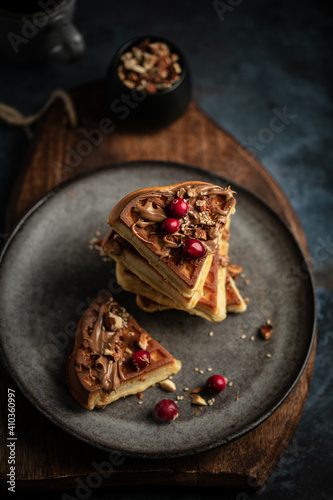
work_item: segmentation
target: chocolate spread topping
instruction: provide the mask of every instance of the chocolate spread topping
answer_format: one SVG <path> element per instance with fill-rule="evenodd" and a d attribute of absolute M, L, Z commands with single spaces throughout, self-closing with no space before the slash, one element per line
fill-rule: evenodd
<path fill-rule="evenodd" d="M 180 226 L 177 232 L 171 235 L 163 235 L 163 247 L 154 251 L 161 258 L 169 257 L 172 249 L 180 248 L 187 238 L 195 238 L 200 240 L 206 249 L 207 254 L 215 253 L 219 240 L 231 208 L 235 203 L 233 192 L 229 187 L 224 189 L 219 186 L 202 184 L 196 185 L 189 184 L 180 189 L 176 187 L 168 190 L 151 192 L 147 197 L 139 196 L 135 201 L 133 209 L 138 215 L 138 219 L 132 224 L 131 229 L 136 236 L 147 244 L 154 244 L 156 238 L 149 238 L 159 233 L 157 224 L 168 218 L 167 209 L 170 202 L 176 197 L 181 197 L 187 202 L 189 209 L 185 217 L 180 220 Z M 139 230 L 148 226 L 153 226 L 148 235 Z"/>
<path fill-rule="evenodd" d="M 127 324 L 127 312 L 121 307 L 110 297 L 105 304 L 99 304 L 97 300 L 91 305 L 85 313 L 82 320 L 82 346 L 78 351 L 76 357 L 76 371 L 81 372 L 88 369 L 88 377 L 92 380 L 99 381 L 102 389 L 108 392 L 113 390 L 117 390 L 120 384 L 122 376 L 121 369 L 123 358 L 121 349 L 119 348 L 120 336 Z"/>
<path fill-rule="evenodd" d="M 116 391 L 121 383 L 137 377 L 144 377 L 147 372 L 157 368 L 171 361 L 172 357 L 163 347 L 156 343 L 114 299 L 108 294 L 104 294 L 91 304 L 84 314 L 78 326 L 78 332 L 81 342 L 75 353 L 75 367 L 76 375 L 87 392 L 92 392 L 100 390 L 107 392 Z M 138 372 L 132 362 L 133 354 L 144 347 L 150 352 L 152 359 L 151 364 L 142 369 Z M 152 355 L 157 348 L 158 354 L 157 358 Z"/>

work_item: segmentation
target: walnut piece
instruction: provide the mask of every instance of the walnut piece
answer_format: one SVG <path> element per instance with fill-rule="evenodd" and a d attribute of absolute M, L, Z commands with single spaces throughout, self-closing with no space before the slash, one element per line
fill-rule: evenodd
<path fill-rule="evenodd" d="M 271 336 L 273 329 L 273 325 L 269 324 L 265 324 L 260 327 L 260 331 L 261 335 L 264 340 L 268 340 Z"/>
<path fill-rule="evenodd" d="M 207 240 L 207 232 L 204 230 L 200 228 L 197 228 L 195 231 L 195 238 L 203 240 Z"/>

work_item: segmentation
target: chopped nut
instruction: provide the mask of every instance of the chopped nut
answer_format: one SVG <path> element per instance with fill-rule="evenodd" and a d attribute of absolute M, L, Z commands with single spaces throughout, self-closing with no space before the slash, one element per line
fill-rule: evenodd
<path fill-rule="evenodd" d="M 137 395 L 138 398 L 141 399 L 143 398 L 143 396 L 142 392 L 139 392 Z"/>
<path fill-rule="evenodd" d="M 247 279 L 245 279 L 244 282 L 245 285 L 249 285 L 250 283 L 251 282 Z"/>
<path fill-rule="evenodd" d="M 139 400 L 141 401 L 138 401 L 138 404 L 141 405 L 143 404 L 143 401 Z"/>
<path fill-rule="evenodd" d="M 202 374 L 205 372 L 203 370 L 199 370 L 199 373 Z"/>
<path fill-rule="evenodd" d="M 123 320 L 120 316 L 116 315 L 109 311 L 108 316 L 112 321 L 112 318 L 115 322 L 114 325 L 114 329 L 117 330 L 121 329 L 123 326 Z M 106 325 L 107 327 L 109 326 L 107 325 Z"/>
<path fill-rule="evenodd" d="M 246 335 L 244 333 L 241 337 L 241 339 L 246 339 Z"/>
<path fill-rule="evenodd" d="M 142 50 L 138 47 L 134 46 L 132 50 L 134 56 L 137 61 L 137 62 L 141 63 L 143 55 L 143 54 Z"/>
<path fill-rule="evenodd" d="M 192 392 L 191 390 L 191 394 L 196 394 L 202 391 L 202 388 L 200 387 L 195 388 Z"/>
<path fill-rule="evenodd" d="M 199 220 L 200 224 L 211 226 L 215 226 L 215 223 L 213 219 L 209 216 L 208 212 L 204 211 L 199 214 Z"/>
<path fill-rule="evenodd" d="M 177 193 L 177 197 L 179 198 L 183 198 L 185 193 L 186 193 L 186 190 L 182 187 Z"/>
<path fill-rule="evenodd" d="M 239 393 L 237 390 L 235 401 L 238 401 L 239 399 Z"/>
<path fill-rule="evenodd" d="M 232 387 L 233 383 L 231 380 L 228 384 L 229 387 Z"/>
<path fill-rule="evenodd" d="M 212 368 L 207 368 L 207 371 L 210 372 L 212 371 Z"/>
<path fill-rule="evenodd" d="M 132 356 L 133 354 L 133 352 L 130 348 L 126 347 L 124 351 L 129 355 Z"/>
<path fill-rule="evenodd" d="M 243 273 L 241 273 L 240 276 L 241 278 L 245 278 L 247 276 Z"/>
<path fill-rule="evenodd" d="M 143 66 L 147 72 L 148 71 L 150 70 L 154 67 L 158 60 L 158 57 L 155 55 L 148 52 L 144 52 L 146 53 L 143 53 Z"/>
<path fill-rule="evenodd" d="M 141 66 L 137 64 L 135 64 L 132 69 L 135 72 L 141 74 L 145 73 L 145 69 Z"/>
<path fill-rule="evenodd" d="M 167 379 L 165 380 L 160 382 L 160 386 L 164 391 L 168 392 L 172 392 L 176 391 L 176 385 L 171 380 Z"/>
<path fill-rule="evenodd" d="M 267 353 L 266 356 L 267 358 L 271 358 L 273 356 L 271 354 Z"/>
<path fill-rule="evenodd" d="M 184 398 L 184 396 L 178 395 L 176 399 L 179 401 L 183 400 Z"/>
<path fill-rule="evenodd" d="M 192 404 L 200 406 L 207 406 L 207 404 L 205 400 L 200 396 L 198 395 L 196 395 L 192 397 Z"/>
<path fill-rule="evenodd" d="M 196 228 L 195 233 L 195 238 L 200 240 L 207 240 L 207 232 L 204 230 L 200 228 Z"/>
<path fill-rule="evenodd" d="M 212 331 L 211 332 L 210 330 L 209 335 L 211 338 L 214 334 L 214 332 Z"/>
<path fill-rule="evenodd" d="M 244 300 L 245 303 L 249 303 L 250 301 L 251 300 L 247 297 L 245 297 Z"/>
<path fill-rule="evenodd" d="M 147 348 L 149 338 L 147 333 L 146 332 L 142 332 L 144 333 L 141 333 L 139 338 L 137 342 L 139 347 L 143 350 L 146 350 Z"/>
<path fill-rule="evenodd" d="M 138 65 L 137 64 L 137 61 L 133 58 L 126 58 L 124 61 L 124 68 L 128 70 L 132 70 L 134 66 Z"/>
<path fill-rule="evenodd" d="M 171 61 L 173 62 L 177 62 L 179 60 L 179 56 L 178 55 L 173 53 L 172 55 L 171 53 Z"/>
<path fill-rule="evenodd" d="M 178 62 L 174 62 L 173 65 L 174 71 L 175 69 L 176 74 L 181 74 L 182 70 L 181 67 Z"/>
<path fill-rule="evenodd" d="M 227 269 L 229 273 L 232 277 L 234 277 L 239 274 L 243 271 L 243 268 L 240 266 L 234 264 L 230 264 Z"/>
<path fill-rule="evenodd" d="M 268 340 L 271 336 L 273 329 L 273 325 L 271 324 L 265 324 L 267 325 L 262 325 L 260 328 L 260 332 L 262 337 L 264 340 Z"/>
<path fill-rule="evenodd" d="M 134 88 L 135 86 L 135 82 L 128 80 L 124 80 L 123 83 L 129 88 Z"/>
<path fill-rule="evenodd" d="M 114 351 L 109 350 L 111 349 L 105 349 L 103 354 L 107 356 L 110 355 L 108 356 L 113 356 L 114 352 Z"/>
<path fill-rule="evenodd" d="M 199 371 L 199 368 L 195 367 L 194 370 L 194 371 L 198 372 L 196 371 Z"/>
<path fill-rule="evenodd" d="M 189 391 L 189 388 L 188 387 L 184 387 L 184 391 Z"/>
<path fill-rule="evenodd" d="M 143 79 L 141 79 L 141 83 L 138 85 L 137 86 L 137 90 L 140 91 L 141 91 L 147 88 L 148 83 L 147 80 Z"/>
<path fill-rule="evenodd" d="M 226 377 L 224 377 L 226 385 L 228 382 L 228 378 Z"/>
<path fill-rule="evenodd" d="M 255 340 L 255 336 L 251 336 L 250 339 L 250 341 L 254 341 Z"/>
<path fill-rule="evenodd" d="M 171 88 L 172 84 L 167 82 L 165 83 L 156 83 L 155 87 L 156 87 L 157 90 L 164 90 L 170 88 Z"/>
<path fill-rule="evenodd" d="M 213 402 L 210 398 L 207 402 L 209 406 L 212 406 L 213 404 Z"/>
<path fill-rule="evenodd" d="M 266 321 L 267 325 L 271 325 L 271 320 L 269 319 L 267 319 L 267 323 Z"/>
<path fill-rule="evenodd" d="M 147 92 L 151 93 L 155 93 L 157 92 L 156 85 L 151 82 L 148 82 L 147 86 L 146 88 Z"/>
<path fill-rule="evenodd" d="M 139 77 L 138 74 L 133 71 L 132 71 L 128 73 L 128 79 L 135 82 L 138 81 Z"/>
<path fill-rule="evenodd" d="M 120 56 L 120 58 L 123 62 L 124 61 L 128 59 L 132 59 L 132 55 L 131 52 L 126 52 Z"/>

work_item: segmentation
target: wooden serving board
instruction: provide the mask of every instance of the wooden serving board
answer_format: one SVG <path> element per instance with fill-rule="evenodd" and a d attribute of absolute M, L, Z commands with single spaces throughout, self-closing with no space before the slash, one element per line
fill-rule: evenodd
<path fill-rule="evenodd" d="M 196 165 L 222 175 L 246 187 L 264 200 L 282 217 L 292 230 L 307 255 L 306 241 L 298 219 L 281 189 L 257 160 L 243 151 L 239 144 L 208 117 L 192 102 L 187 111 L 179 120 L 167 128 L 148 134 L 133 133 L 117 128 L 113 132 L 105 133 L 99 147 L 86 147 L 85 152 L 78 160 L 72 157 L 69 165 L 67 156 L 69 151 L 83 152 L 82 141 L 87 141 L 86 133 L 105 125 L 104 119 L 108 117 L 107 107 L 104 102 L 101 82 L 95 82 L 77 89 L 72 93 L 79 119 L 79 127 L 75 130 L 70 129 L 63 103 L 59 101 L 53 105 L 36 126 L 34 136 L 10 199 L 7 221 L 7 230 L 11 229 L 27 209 L 48 191 L 61 182 L 80 173 L 111 163 L 134 160 L 167 160 Z M 166 484 L 250 488 L 259 488 L 264 484 L 291 438 L 299 421 L 306 401 L 314 363 L 315 351 L 314 347 L 306 369 L 290 396 L 272 416 L 255 430 L 234 442 L 213 451 L 183 458 L 164 460 L 137 460 L 127 457 L 122 465 L 117 466 L 109 478 L 103 479 L 103 485 Z M 93 448 L 74 438 L 52 424 L 33 407 L 18 391 L 16 411 L 17 418 L 16 433 L 18 440 L 16 460 L 17 486 L 25 490 L 50 490 L 76 487 L 78 477 L 85 483 L 90 473 L 95 472 L 91 462 L 101 463 L 108 455 L 104 452 Z M 1 367 L 0 378 L 1 391 L 5 393 L 8 387 L 15 388 L 15 384 Z M 5 455 L 5 446 L 0 447 L 0 472 L 3 483 L 8 472 Z M 5 422 L 6 410 L 6 397 L 1 399 L 1 420 Z M 6 429 L 1 427 L 1 444 L 6 442 Z"/>

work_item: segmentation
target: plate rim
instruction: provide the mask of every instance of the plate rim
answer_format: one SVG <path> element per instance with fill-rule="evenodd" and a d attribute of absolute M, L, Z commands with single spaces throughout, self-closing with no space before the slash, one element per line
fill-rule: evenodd
<path fill-rule="evenodd" d="M 313 273 L 306 256 L 295 236 L 282 217 L 259 196 L 242 185 L 219 174 L 195 165 L 185 163 L 163 160 L 135 160 L 113 163 L 84 172 L 62 182 L 43 195 L 31 208 L 27 210 L 10 232 L 0 253 L 0 285 L 1 283 L 1 270 L 3 262 L 11 244 L 28 219 L 44 206 L 53 196 L 62 191 L 72 184 L 82 179 L 119 168 L 138 167 L 143 164 L 154 166 L 168 166 L 179 167 L 197 171 L 210 177 L 215 182 L 221 182 L 221 180 L 226 184 L 231 183 L 232 187 L 243 191 L 257 200 L 275 217 L 289 235 L 306 265 L 306 271 L 308 275 L 312 300 L 311 302 L 313 321 L 311 337 L 305 358 L 297 375 L 288 389 L 274 406 L 253 423 L 246 425 L 239 431 L 229 438 L 211 442 L 201 447 L 193 446 L 181 452 L 169 453 L 142 453 L 121 448 L 113 448 L 83 436 L 68 426 L 60 418 L 56 416 L 43 405 L 39 401 L 24 385 L 24 381 L 17 371 L 7 355 L 2 336 L 2 329 L 0 323 L 0 356 L 8 375 L 15 383 L 20 391 L 37 410 L 54 424 L 68 434 L 77 438 L 90 446 L 110 452 L 114 451 L 122 453 L 124 456 L 148 459 L 163 459 L 194 455 L 224 446 L 247 434 L 258 427 L 277 411 L 295 388 L 305 370 L 312 352 L 317 333 L 317 304 Z"/>

